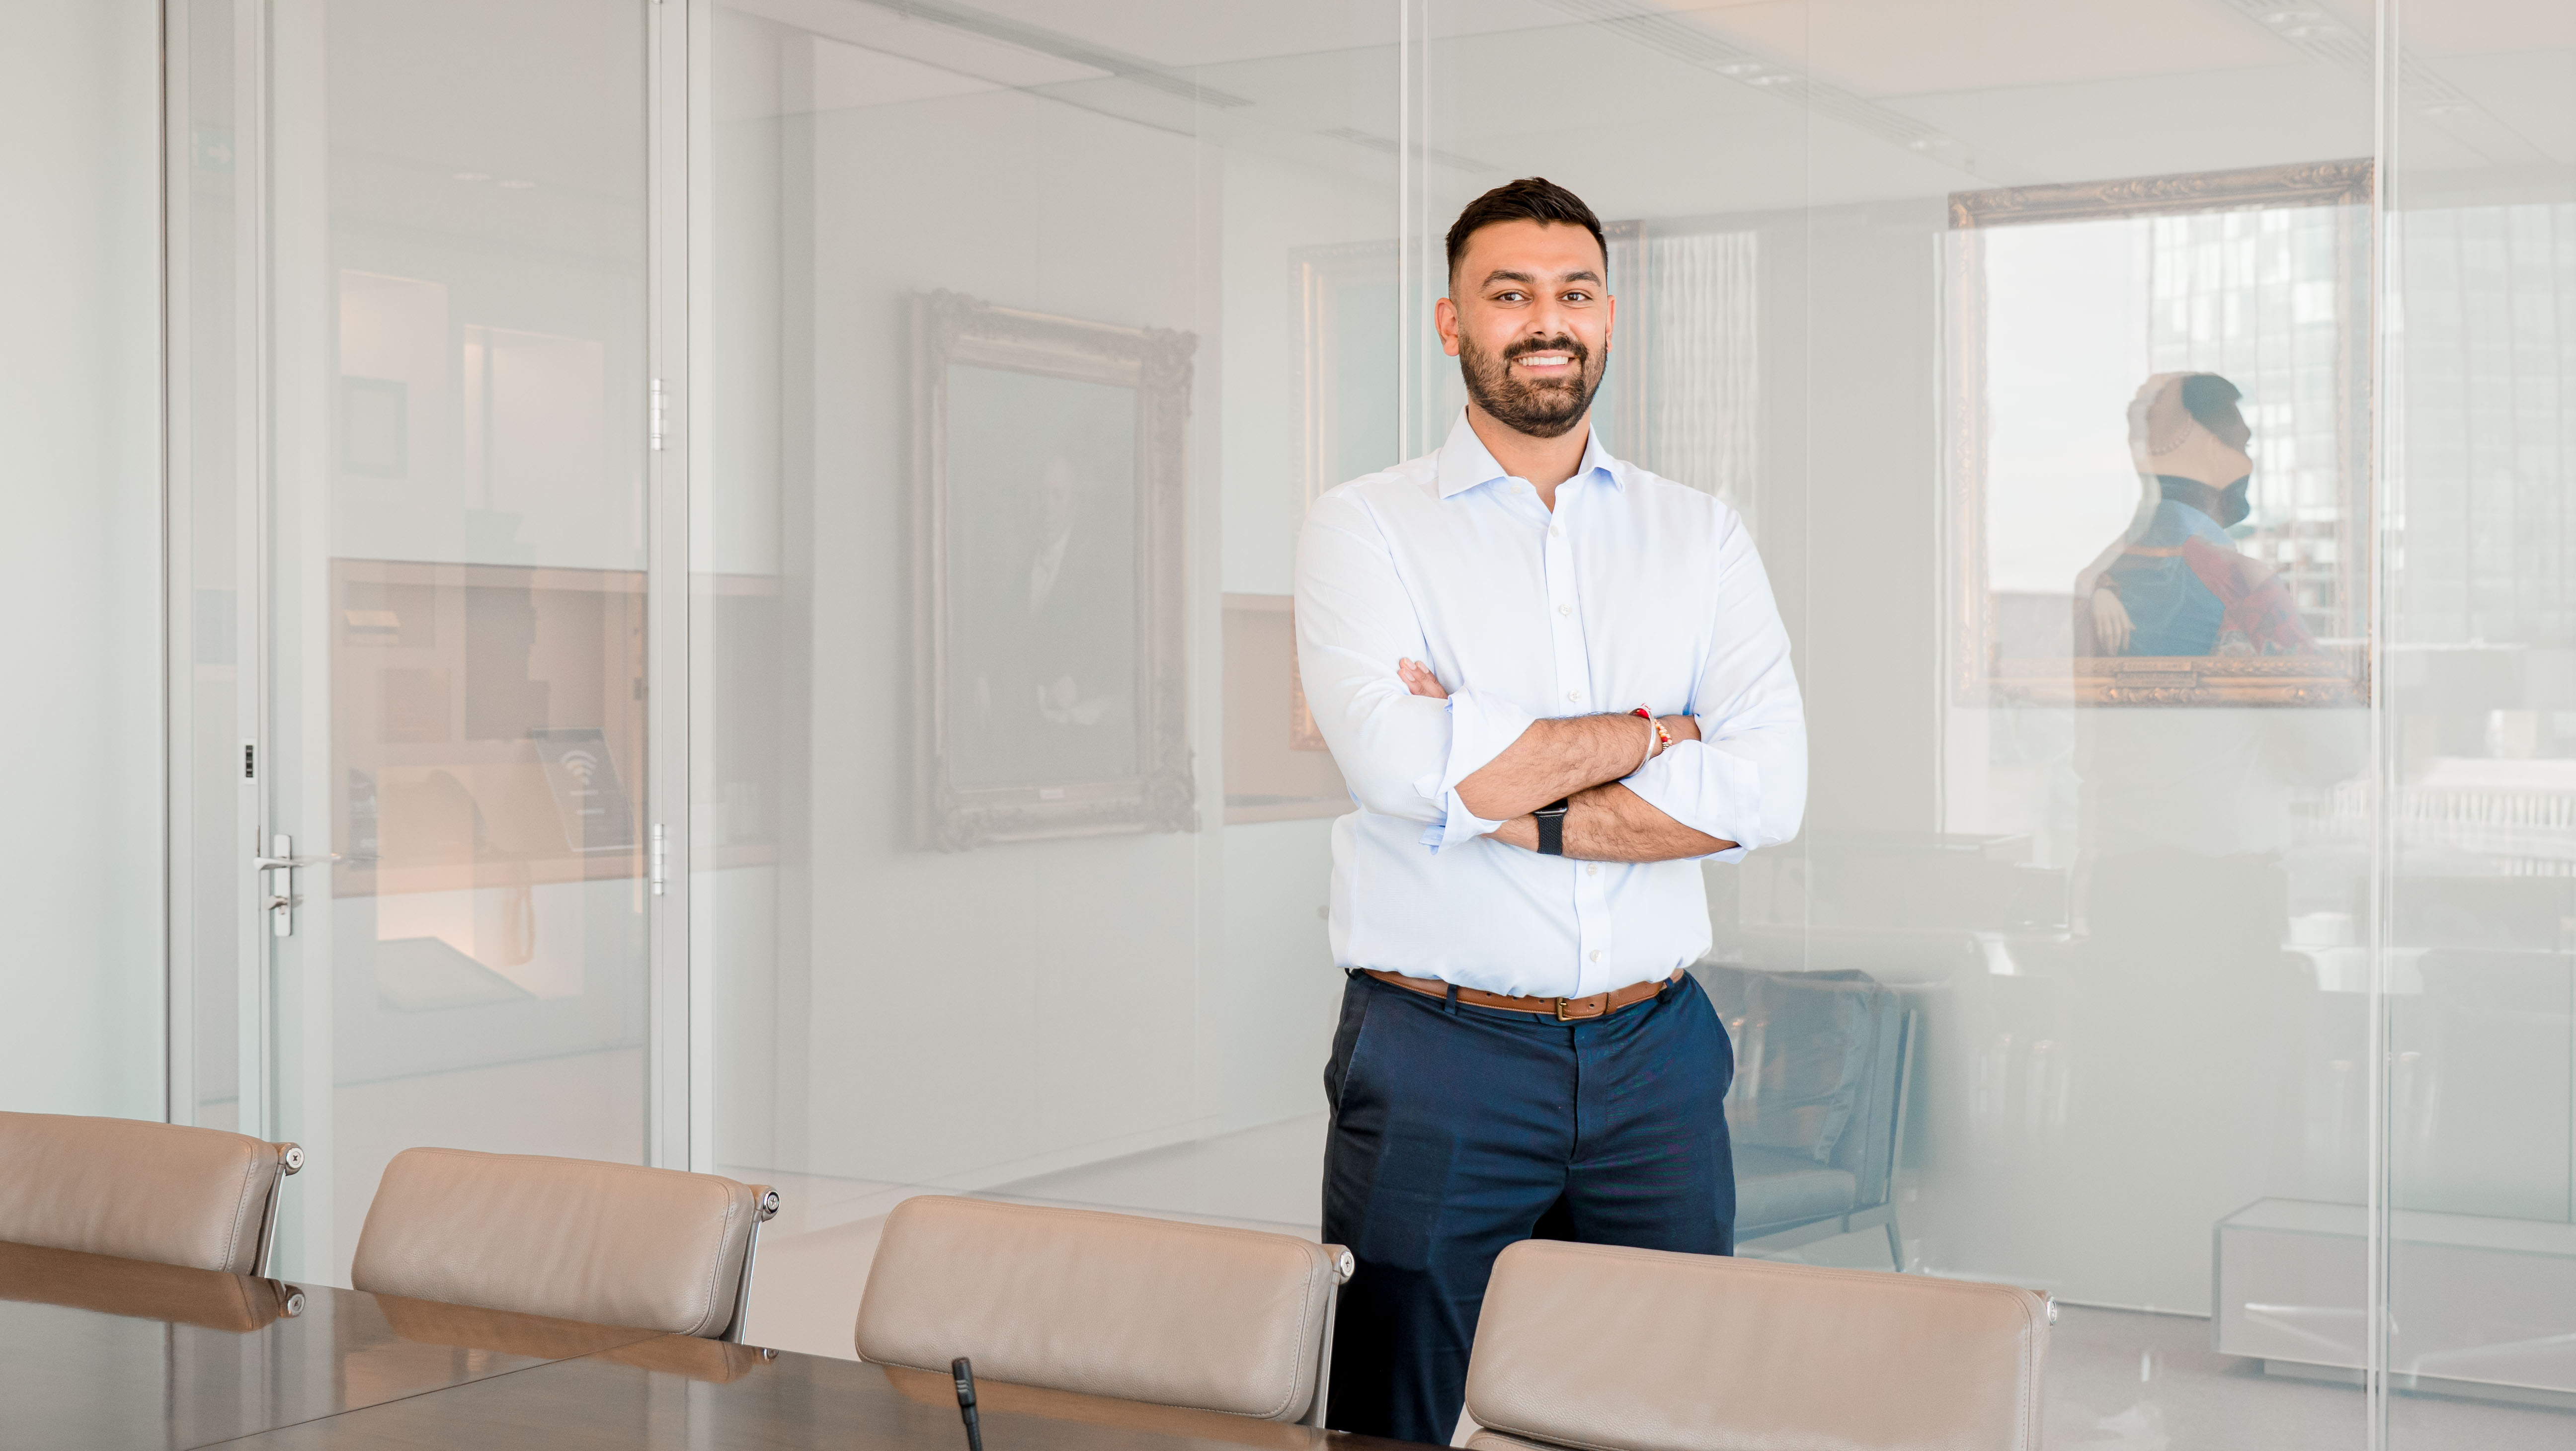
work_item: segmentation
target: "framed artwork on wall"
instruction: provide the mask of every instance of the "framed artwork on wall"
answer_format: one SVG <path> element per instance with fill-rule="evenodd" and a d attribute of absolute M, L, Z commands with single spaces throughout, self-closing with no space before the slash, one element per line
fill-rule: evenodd
<path fill-rule="evenodd" d="M 1222 596 L 1224 722 L 1223 727 L 1225 819 L 1228 824 L 1339 816 L 1353 809 L 1348 789 L 1306 704 L 1297 668 L 1293 603 L 1290 596 L 1230 592 Z"/>
<path fill-rule="evenodd" d="M 1959 703 L 2143 706 L 2342 706 L 2366 703 L 2371 501 L 2368 464 L 2371 163 L 2355 160 L 1953 194 L 1947 239 L 1953 683 Z"/>
<path fill-rule="evenodd" d="M 1400 462 L 1398 380 L 1399 250 L 1393 241 L 1308 246 L 1290 249 L 1290 283 L 1300 334 L 1299 399 L 1302 503 L 1306 505 L 1338 484 Z"/>
<path fill-rule="evenodd" d="M 1007 309 L 948 291 L 913 298 L 913 562 L 916 842 L 925 849 L 960 850 L 995 842 L 1196 829 L 1186 664 L 1186 436 L 1195 336 Z"/>

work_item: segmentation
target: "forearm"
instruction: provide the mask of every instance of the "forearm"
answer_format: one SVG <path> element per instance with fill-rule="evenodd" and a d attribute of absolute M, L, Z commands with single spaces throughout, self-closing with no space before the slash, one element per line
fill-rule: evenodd
<path fill-rule="evenodd" d="M 1615 781 L 1571 793 L 1562 833 L 1563 855 L 1569 859 L 1633 863 L 1698 858 L 1733 849 L 1737 845 L 1679 823 Z M 1539 844 L 1536 818 L 1523 814 L 1506 822 L 1492 834 L 1496 840 L 1534 852 Z"/>
<path fill-rule="evenodd" d="M 1534 721 L 1506 750 L 1456 784 L 1460 802 L 1485 821 L 1508 820 L 1589 788 L 1626 777 L 1645 760 L 1654 741 L 1652 725 L 1636 715 L 1596 715 Z"/>

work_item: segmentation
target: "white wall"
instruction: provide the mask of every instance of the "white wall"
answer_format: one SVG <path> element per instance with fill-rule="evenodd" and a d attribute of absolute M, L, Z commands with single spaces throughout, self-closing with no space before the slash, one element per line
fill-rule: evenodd
<path fill-rule="evenodd" d="M 159 330 L 157 7 L 148 0 L 11 0 L 0 50 L 0 179 L 10 204 L 0 238 L 0 497 L 7 523 L 0 540 L 0 681 L 8 772 L 0 780 L 0 916 L 9 926 L 0 961 L 0 1109 L 159 1118 L 163 1116 Z"/>

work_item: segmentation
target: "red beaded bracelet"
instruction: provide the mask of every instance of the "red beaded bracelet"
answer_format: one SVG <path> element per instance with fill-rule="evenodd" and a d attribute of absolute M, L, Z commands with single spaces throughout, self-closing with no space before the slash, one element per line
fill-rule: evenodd
<path fill-rule="evenodd" d="M 1652 715 L 1646 706 L 1641 705 L 1630 713 L 1636 716 L 1648 720 L 1653 729 L 1657 744 L 1654 754 L 1670 748 L 1674 740 L 1660 721 Z"/>

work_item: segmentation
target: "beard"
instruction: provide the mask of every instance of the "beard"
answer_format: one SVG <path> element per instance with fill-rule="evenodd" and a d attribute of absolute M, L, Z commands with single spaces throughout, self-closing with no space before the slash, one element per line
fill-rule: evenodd
<path fill-rule="evenodd" d="M 1471 336 L 1461 331 L 1459 341 L 1462 376 L 1470 398 L 1479 408 L 1515 431 L 1537 438 L 1561 437 L 1583 419 L 1606 371 L 1606 355 L 1597 357 L 1572 337 L 1517 340 L 1498 355 L 1486 352 Z M 1573 375 L 1561 379 L 1540 381 L 1513 371 L 1512 360 L 1536 351 L 1563 351 L 1573 359 Z"/>

